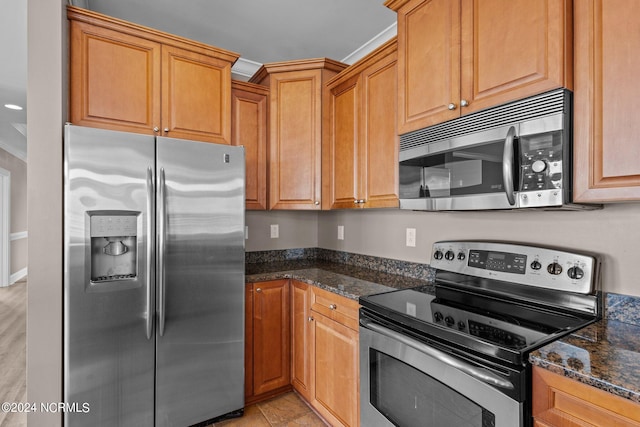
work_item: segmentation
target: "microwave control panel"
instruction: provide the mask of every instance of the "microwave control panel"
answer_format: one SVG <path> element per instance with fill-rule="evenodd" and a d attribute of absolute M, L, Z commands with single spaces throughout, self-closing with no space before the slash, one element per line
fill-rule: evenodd
<path fill-rule="evenodd" d="M 563 173 L 563 154 L 562 131 L 551 132 L 533 135 L 523 136 L 519 137 L 520 161 L 521 166 L 519 191 L 531 191 L 555 189 L 562 189 Z"/>

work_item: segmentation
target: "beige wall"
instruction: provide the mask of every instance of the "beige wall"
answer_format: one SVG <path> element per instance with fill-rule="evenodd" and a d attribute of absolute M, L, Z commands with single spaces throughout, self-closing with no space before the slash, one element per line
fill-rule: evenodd
<path fill-rule="evenodd" d="M 246 216 L 246 225 L 248 228 L 248 238 L 245 242 L 247 251 L 253 251 L 283 249 L 314 247 L 318 247 L 318 212 L 292 211 L 271 211 L 267 212 L 247 211 Z M 270 238 L 270 228 L 271 224 L 279 224 L 279 238 L 275 239 Z"/>
<path fill-rule="evenodd" d="M 11 191 L 10 233 L 27 232 L 27 166 L 25 162 L 4 150 L 0 149 L 0 167 L 10 172 L 11 176 Z M 27 267 L 27 238 L 10 241 L 10 274 L 14 274 L 21 271 Z"/>
<path fill-rule="evenodd" d="M 63 240 L 62 231 L 63 147 L 62 143 L 63 125 L 66 119 L 67 77 L 67 41 L 66 0 L 29 0 L 27 6 L 28 50 L 27 132 L 28 136 L 28 225 L 30 240 L 28 250 L 29 272 L 27 312 L 27 401 L 37 403 L 62 401 L 62 296 L 63 260 L 62 256 Z M 28 425 L 33 426 L 61 426 L 61 414 L 49 414 L 35 412 L 28 414 Z"/>
<path fill-rule="evenodd" d="M 637 264 L 640 257 L 640 203 L 607 205 L 603 210 L 579 212 L 527 211 L 460 212 L 450 213 L 420 212 L 393 210 L 347 211 L 321 212 L 317 214 L 317 247 L 429 264 L 432 242 L 449 239 L 483 239 L 516 241 L 544 245 L 559 246 L 601 254 L 603 261 L 603 289 L 610 292 L 640 296 L 640 283 L 637 278 Z M 298 234 L 285 242 L 274 243 L 271 238 L 251 241 L 251 232 L 246 251 L 305 247 L 312 247 L 313 237 L 305 233 L 304 239 L 296 240 Z M 247 215 L 247 225 L 268 231 L 268 224 L 273 218 L 273 212 L 254 212 Z M 286 216 L 281 214 L 281 231 L 287 227 L 295 228 L 297 214 L 307 218 L 306 228 L 312 226 L 312 216 L 308 213 L 288 212 Z M 406 247 L 405 242 L 406 228 L 415 228 L 417 233 L 417 247 Z M 337 240 L 337 225 L 344 225 L 345 240 Z"/>

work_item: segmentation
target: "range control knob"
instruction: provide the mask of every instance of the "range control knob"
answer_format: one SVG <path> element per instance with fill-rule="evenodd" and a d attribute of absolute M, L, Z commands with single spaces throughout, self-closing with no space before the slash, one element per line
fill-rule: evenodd
<path fill-rule="evenodd" d="M 531 269 L 536 270 L 540 270 L 542 267 L 541 263 L 538 260 L 534 260 L 530 265 Z"/>
<path fill-rule="evenodd" d="M 547 165 L 545 161 L 541 160 L 535 160 L 531 166 L 532 171 L 536 173 L 539 173 L 544 171 L 547 167 Z"/>
<path fill-rule="evenodd" d="M 445 322 L 447 326 L 450 326 L 454 325 L 455 321 L 451 316 L 448 316 L 445 318 Z"/>
<path fill-rule="evenodd" d="M 439 312 L 435 312 L 434 314 L 434 318 L 437 323 L 441 322 L 443 318 L 443 315 Z"/>
<path fill-rule="evenodd" d="M 461 330 L 461 331 L 466 329 L 466 325 L 465 322 L 461 321 L 459 321 L 458 324 L 458 329 Z"/>
<path fill-rule="evenodd" d="M 443 258 L 443 254 L 442 251 L 438 250 L 436 250 L 433 255 L 434 259 L 439 260 L 441 260 Z"/>
<path fill-rule="evenodd" d="M 561 274 L 563 270 L 561 265 L 559 263 L 555 262 L 553 263 L 552 263 L 547 266 L 547 270 L 550 274 L 555 275 L 559 275 Z"/>
<path fill-rule="evenodd" d="M 465 260 L 466 258 L 466 254 L 463 252 L 459 252 L 457 256 L 457 259 L 461 261 Z"/>
<path fill-rule="evenodd" d="M 452 251 L 450 250 L 445 253 L 445 259 L 450 261 L 455 259 L 455 253 Z"/>
<path fill-rule="evenodd" d="M 567 272 L 568 276 L 572 279 L 578 280 L 584 277 L 584 272 L 580 267 L 576 266 L 575 266 L 570 268 Z"/>

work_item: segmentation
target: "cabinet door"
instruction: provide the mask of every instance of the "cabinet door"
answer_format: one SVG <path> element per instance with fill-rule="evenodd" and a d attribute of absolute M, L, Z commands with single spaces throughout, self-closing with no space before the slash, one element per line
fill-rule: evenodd
<path fill-rule="evenodd" d="M 266 210 L 267 206 L 266 199 L 266 188 L 267 184 L 266 165 L 267 158 L 266 154 L 267 146 L 267 101 L 268 88 L 243 82 L 232 81 L 232 126 L 231 139 L 232 145 L 245 147 L 246 172 L 246 210 Z"/>
<path fill-rule="evenodd" d="M 330 88 L 329 93 L 330 128 L 326 135 L 329 141 L 326 147 L 328 157 L 326 164 L 330 166 L 324 170 L 327 175 L 322 177 L 325 183 L 325 192 L 323 196 L 323 208 L 330 209 L 353 208 L 362 207 L 358 202 L 359 170 L 359 159 L 360 154 L 358 150 L 360 106 L 359 87 L 359 77 L 357 75 Z"/>
<path fill-rule="evenodd" d="M 291 374 L 293 387 L 308 401 L 312 401 L 312 392 L 313 388 L 312 383 L 310 363 L 311 355 L 311 324 L 312 320 L 310 308 L 308 289 L 308 285 L 304 283 L 293 280 L 291 282 L 292 302 L 291 306 L 292 342 L 292 365 Z"/>
<path fill-rule="evenodd" d="M 460 99 L 460 0 L 415 0 L 407 3 L 398 10 L 398 133 L 401 134 L 458 117 L 459 113 L 458 103 Z"/>
<path fill-rule="evenodd" d="M 399 144 L 396 115 L 392 113 L 397 97 L 397 70 L 396 53 L 394 52 L 383 58 L 370 67 L 363 71 L 361 79 L 361 118 L 358 156 L 360 160 L 359 171 L 360 184 L 357 198 L 365 203 L 359 204 L 366 208 L 398 207 L 398 193 L 399 189 L 398 162 Z"/>
<path fill-rule="evenodd" d="M 318 70 L 282 72 L 274 74 L 271 81 L 270 140 L 270 209 L 320 209 L 321 177 L 321 138 L 322 88 L 321 72 Z"/>
<path fill-rule="evenodd" d="M 640 96 L 637 72 L 640 67 L 640 57 L 637 53 L 640 49 L 640 3 L 635 0 L 575 0 L 575 65 L 574 124 L 574 200 L 580 202 L 640 201 L 640 144 L 636 141 L 640 130 L 636 104 Z"/>
<path fill-rule="evenodd" d="M 277 280 L 273 281 L 254 283 L 253 288 L 254 299 L 253 304 L 253 323 L 254 369 L 253 376 L 254 380 L 253 389 L 254 394 L 258 395 L 290 384 L 290 332 L 289 280 Z"/>
<path fill-rule="evenodd" d="M 315 387 L 314 406 L 333 426 L 359 426 L 359 360 L 358 332 L 315 312 L 313 325 L 314 329 L 314 347 Z"/>
<path fill-rule="evenodd" d="M 160 95 L 161 45 L 152 41 L 100 27 L 76 21 L 70 21 L 71 40 L 70 45 L 70 121 L 77 125 L 148 134 L 154 134 L 154 127 L 160 126 Z"/>
<path fill-rule="evenodd" d="M 536 426 L 564 426 L 568 427 L 601 426 L 640 427 L 640 405 L 629 400 L 551 372 L 534 366 L 532 372 L 532 385 L 533 389 L 532 406 L 532 415 L 536 422 Z"/>
<path fill-rule="evenodd" d="M 225 144 L 230 144 L 231 123 L 231 98 L 230 89 L 231 85 L 230 62 L 171 46 L 162 46 L 162 130 L 164 136 Z"/>
<path fill-rule="evenodd" d="M 572 88 L 571 79 L 572 74 L 571 37 L 572 18 L 571 3 L 564 0 L 511 0 L 462 0 L 461 17 L 461 58 L 462 62 L 461 97 L 470 104 L 461 108 L 461 114 L 465 114 L 560 87 Z"/>

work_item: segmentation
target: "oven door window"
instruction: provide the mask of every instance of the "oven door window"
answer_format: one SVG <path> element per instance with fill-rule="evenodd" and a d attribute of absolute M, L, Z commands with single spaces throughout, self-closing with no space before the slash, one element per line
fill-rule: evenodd
<path fill-rule="evenodd" d="M 404 199 L 427 198 L 439 198 L 457 196 L 464 196 L 504 192 L 502 162 L 505 140 L 501 140 L 469 147 L 461 148 L 446 152 L 432 154 L 400 162 L 400 198 Z"/>
<path fill-rule="evenodd" d="M 477 427 L 495 426 L 495 415 L 443 383 L 391 356 L 370 348 L 370 403 L 394 425 L 403 427 L 444 426 Z"/>

